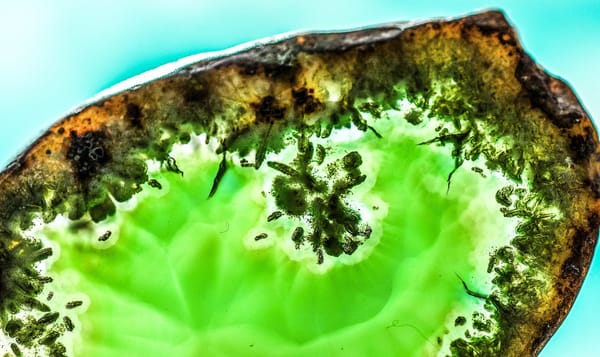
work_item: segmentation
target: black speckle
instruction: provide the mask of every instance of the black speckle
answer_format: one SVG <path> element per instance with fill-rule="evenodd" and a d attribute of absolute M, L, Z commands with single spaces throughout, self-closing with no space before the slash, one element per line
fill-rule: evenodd
<path fill-rule="evenodd" d="M 576 277 L 580 276 L 582 272 L 578 265 L 576 261 L 573 257 L 569 257 L 564 263 L 562 269 L 562 276 L 563 278 L 570 277 Z"/>
<path fill-rule="evenodd" d="M 106 232 L 101 235 L 98 239 L 98 241 L 102 241 L 102 242 L 106 241 L 111 237 L 112 233 L 110 230 L 107 230 Z"/>
<path fill-rule="evenodd" d="M 255 105 L 255 109 L 256 117 L 258 122 L 271 123 L 275 120 L 283 119 L 285 112 L 285 107 L 279 107 L 277 101 L 273 96 L 270 95 L 263 98 L 259 104 Z"/>
<path fill-rule="evenodd" d="M 585 255 L 584 248 L 589 232 L 581 229 L 577 229 L 574 234 L 572 246 L 570 250 L 572 252 L 570 257 L 565 260 L 562 267 L 562 277 L 566 278 L 570 276 L 575 276 L 577 277 L 581 275 L 583 271 L 583 267 L 585 266 Z"/>
<path fill-rule="evenodd" d="M 109 161 L 109 154 L 105 145 L 106 136 L 104 132 L 100 131 L 90 131 L 79 137 L 75 131 L 71 131 L 70 136 L 70 143 L 67 153 L 67 157 L 70 161 L 77 177 L 81 180 L 86 180 L 91 178 L 103 165 Z"/>
<path fill-rule="evenodd" d="M 599 227 L 600 227 L 600 216 L 597 215 L 599 214 L 593 213 L 588 216 L 588 224 L 591 229 L 595 229 Z"/>
<path fill-rule="evenodd" d="M 295 107 L 300 108 L 305 114 L 309 114 L 313 112 L 318 108 L 321 103 L 313 96 L 314 90 L 303 87 L 296 90 L 292 89 L 292 96 L 294 99 L 294 103 Z"/>
<path fill-rule="evenodd" d="M 223 153 L 223 157 L 220 163 L 216 174 L 213 180 L 213 184 L 209 193 L 208 198 L 209 198 L 213 197 L 228 167 L 226 159 L 225 153 Z"/>
<path fill-rule="evenodd" d="M 162 184 L 161 186 L 160 182 L 155 179 L 151 179 L 148 181 L 148 185 L 152 187 L 160 190 L 161 188 L 162 190 Z"/>
<path fill-rule="evenodd" d="M 61 135 L 64 134 L 65 130 L 64 127 L 60 127 L 60 129 L 59 127 L 57 131 L 59 135 L 60 133 Z"/>
<path fill-rule="evenodd" d="M 189 104 L 194 103 L 201 104 L 206 102 L 209 94 L 208 90 L 202 85 L 198 84 L 184 89 L 183 94 L 183 98 L 185 102 Z"/>
<path fill-rule="evenodd" d="M 264 72 L 266 76 L 270 78 L 275 80 L 287 82 L 292 83 L 296 77 L 297 69 L 295 66 L 289 65 L 264 65 Z"/>
<path fill-rule="evenodd" d="M 265 233 L 261 233 L 257 235 L 254 238 L 255 242 L 256 241 L 262 240 L 267 238 L 269 236 Z"/>
<path fill-rule="evenodd" d="M 461 326 L 465 325 L 466 321 L 466 318 L 463 316 L 458 316 L 455 320 L 455 326 Z"/>
<path fill-rule="evenodd" d="M 295 101 L 295 104 L 299 106 L 303 105 L 307 102 L 308 98 L 308 89 L 303 87 L 297 90 L 292 89 L 292 95 Z"/>
<path fill-rule="evenodd" d="M 600 175 L 596 174 L 593 178 L 584 180 L 584 184 L 590 187 L 590 188 L 594 194 L 595 199 L 596 198 L 600 198 Z"/>
<path fill-rule="evenodd" d="M 65 307 L 67 309 L 72 309 L 80 306 L 84 303 L 83 302 L 79 300 L 74 300 L 76 301 L 71 301 L 66 304 Z"/>
<path fill-rule="evenodd" d="M 581 162 L 589 158 L 590 155 L 596 151 L 596 145 L 592 131 L 589 126 L 588 128 L 587 126 L 585 135 L 575 135 L 570 138 L 569 148 L 573 154 L 573 158 L 575 162 Z"/>
<path fill-rule="evenodd" d="M 165 162 L 166 170 L 180 175 L 183 176 L 183 171 L 180 170 L 174 157 L 168 156 Z"/>
<path fill-rule="evenodd" d="M 50 155 L 52 154 L 52 151 L 49 149 L 48 148 L 45 152 L 45 154 L 49 156 Z"/>
<path fill-rule="evenodd" d="M 68 316 L 64 316 L 63 319 L 64 324 L 67 331 L 73 331 L 75 326 L 74 325 L 72 321 Z"/>
<path fill-rule="evenodd" d="M 141 108 L 136 104 L 132 103 L 128 103 L 126 107 L 126 112 L 125 116 L 128 121 L 130 122 L 133 127 L 138 128 L 142 128 L 142 124 L 141 120 L 143 115 L 142 112 Z"/>
<path fill-rule="evenodd" d="M 262 74 L 271 79 L 276 81 L 285 82 L 292 84 L 294 82 L 298 68 L 295 66 L 288 64 L 259 63 L 251 61 L 241 60 L 235 64 L 239 69 L 240 74 L 248 76 L 252 76 Z"/>
<path fill-rule="evenodd" d="M 186 132 L 184 132 L 179 135 L 179 142 L 184 144 L 189 142 L 191 140 L 191 136 L 190 133 Z"/>
<path fill-rule="evenodd" d="M 272 213 L 267 217 L 267 222 L 270 222 L 278 219 L 283 216 L 283 212 L 279 211 L 276 211 Z"/>
<path fill-rule="evenodd" d="M 258 70 L 258 67 L 256 63 L 246 62 L 248 63 L 240 63 L 239 65 L 241 68 L 240 73 L 244 75 L 248 75 L 251 76 L 257 74 Z"/>
<path fill-rule="evenodd" d="M 506 32 L 499 32 L 498 34 L 498 38 L 501 44 L 504 45 L 516 46 L 517 45 L 515 39 L 510 33 Z"/>
<path fill-rule="evenodd" d="M 38 325 L 39 324 L 48 325 L 52 323 L 58 319 L 59 315 L 59 313 L 57 312 L 51 312 L 45 314 L 37 320 Z"/>
<path fill-rule="evenodd" d="M 482 35 L 487 36 L 489 36 L 501 30 L 501 28 L 499 28 L 498 24 L 494 23 L 476 22 L 478 23 L 465 23 L 465 27 L 469 28 L 470 27 L 476 27 Z"/>

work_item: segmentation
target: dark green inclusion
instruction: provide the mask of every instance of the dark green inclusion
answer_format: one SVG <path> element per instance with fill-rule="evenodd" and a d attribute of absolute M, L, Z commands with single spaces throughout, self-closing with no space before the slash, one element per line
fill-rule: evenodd
<path fill-rule="evenodd" d="M 116 243 L 108 240 L 100 256 L 94 245 L 72 237 L 95 236 L 84 229 L 65 235 L 50 229 L 47 233 L 51 239 L 60 242 L 62 258 L 54 264 L 54 272 L 61 281 L 73 264 L 78 266 L 79 283 L 67 289 L 67 293 L 86 292 L 92 299 L 77 321 L 94 323 L 81 333 L 86 344 L 79 347 L 82 355 L 130 353 L 194 355 L 200 353 L 211 355 L 287 355 L 302 356 L 322 352 L 351 355 L 406 353 L 432 347 L 437 337 L 447 339 L 443 330 L 446 314 L 456 306 L 474 306 L 478 302 L 467 294 L 456 274 L 467 277 L 473 288 L 483 286 L 471 279 L 475 271 L 467 259 L 442 266 L 438 262 L 451 257 L 462 257 L 478 245 L 475 237 L 489 229 L 501 229 L 502 216 L 494 205 L 490 206 L 481 200 L 475 205 L 459 192 L 470 190 L 473 196 L 482 198 L 493 194 L 498 182 L 491 179 L 484 187 L 472 188 L 482 180 L 478 174 L 466 170 L 457 173 L 454 188 L 447 192 L 447 176 L 454 166 L 447 149 L 418 146 L 420 137 L 402 134 L 402 129 L 390 130 L 392 124 L 402 127 L 401 117 L 377 123 L 389 133 L 384 142 L 371 133 L 336 144 L 336 150 L 329 149 L 324 162 L 313 161 L 312 176 L 333 168 L 332 180 L 321 185 L 333 188 L 338 180 L 346 183 L 347 169 L 373 173 L 373 167 L 379 167 L 377 180 L 366 180 L 353 187 L 355 191 L 370 186 L 371 197 L 360 198 L 376 215 L 371 219 L 373 234 L 352 252 L 342 253 L 346 261 L 327 254 L 325 244 L 320 265 L 308 236 L 316 224 L 338 224 L 345 235 L 352 235 L 337 222 L 344 222 L 325 210 L 331 223 L 312 221 L 307 225 L 299 215 L 314 216 L 312 211 L 284 212 L 287 201 L 278 206 L 275 195 L 266 197 L 281 211 L 272 211 L 260 192 L 264 181 L 290 180 L 290 176 L 265 164 L 260 170 L 238 166 L 232 158 L 215 195 L 205 199 L 220 162 L 219 156 L 214 154 L 201 163 L 177 153 L 173 154 L 184 173 L 183 178 L 168 172 L 155 174 L 162 187 L 141 200 L 135 210 L 123 212 Z M 297 155 L 283 155 L 279 160 L 290 169 L 298 170 Z M 164 336 L 153 344 L 131 342 L 133 334 L 144 341 L 156 339 L 159 332 Z M 357 192 L 349 191 L 344 199 L 349 207 Z M 318 198 L 321 193 L 305 189 L 304 196 Z M 358 154 L 350 148 L 359 148 L 365 161 L 359 166 Z M 415 160 L 399 160 L 398 152 L 410 156 Z M 290 248 L 280 247 L 287 239 L 293 242 Z M 128 317 L 133 313 L 144 317 L 143 321 Z M 415 268 L 423 278 L 414 280 Z M 485 212 L 485 219 L 478 218 L 476 213 Z M 435 212 L 439 219 L 431 220 L 431 212 Z M 366 209 L 353 207 L 350 212 Z M 455 237 L 471 237 L 456 241 Z"/>
<path fill-rule="evenodd" d="M 65 157 L 72 170 L 50 183 L 29 181 L 2 202 L 0 317 L 13 354 L 35 351 L 52 356 L 66 355 L 66 345 L 83 354 L 109 355 L 135 353 L 302 355 L 325 354 L 386 355 L 443 350 L 452 355 L 504 355 L 520 337 L 518 327 L 534 325 L 530 316 L 551 289 L 558 240 L 569 230 L 584 237 L 589 231 L 569 225 L 578 216 L 571 198 L 596 189 L 586 178 L 585 162 L 597 150 L 591 129 L 568 137 L 562 131 L 574 126 L 573 113 L 550 113 L 548 97 L 534 95 L 542 85 L 520 74 L 530 61 L 522 52 L 517 70 L 507 74 L 482 54 L 467 31 L 488 36 L 491 30 L 503 46 L 515 44 L 509 32 L 493 32 L 488 24 L 479 30 L 465 29 L 459 37 L 426 37 L 417 42 L 406 32 L 389 39 L 302 52 L 320 66 L 292 51 L 285 60 L 263 59 L 261 47 L 247 52 L 267 62 L 248 63 L 242 56 L 193 72 L 195 65 L 122 94 L 123 120 L 91 131 L 67 133 Z M 288 97 L 272 89 L 249 104 L 234 98 L 258 79 L 285 88 Z M 60 213 L 72 221 L 66 226 L 30 230 L 34 217 L 52 223 Z M 60 259 L 51 261 L 52 250 L 25 234 L 39 234 L 59 243 Z M 128 341 L 139 333 L 146 343 L 133 352 Z M 40 262 L 52 262 L 48 272 L 56 280 L 40 275 Z M 135 196 L 140 200 L 130 212 L 121 207 Z M 498 83 L 521 89 L 503 93 Z M 195 148 L 191 155 L 178 153 L 180 147 Z M 314 77 L 303 77 L 311 66 L 316 66 Z M 472 253 L 484 245 L 483 255 Z M 590 226 L 599 219 L 591 215 Z"/>
<path fill-rule="evenodd" d="M 267 165 L 283 174 L 274 178 L 271 195 L 272 194 L 278 207 L 290 216 L 302 216 L 307 215 L 311 218 L 311 230 L 305 233 L 301 226 L 294 230 L 292 240 L 299 246 L 306 242 L 310 244 L 320 262 L 323 258 L 323 250 L 327 255 L 336 256 L 343 254 L 352 254 L 364 239 L 368 239 L 371 233 L 371 229 L 368 225 L 362 224 L 360 213 L 348 206 L 344 201 L 344 197 L 349 194 L 352 188 L 360 184 L 366 179 L 366 175 L 362 174 L 359 167 L 362 163 L 361 155 L 356 151 L 352 151 L 336 161 L 329 164 L 326 170 L 330 173 L 331 186 L 326 180 L 317 178 L 310 172 L 314 151 L 313 143 L 301 137 L 298 141 L 298 154 L 293 163 L 293 167 L 274 161 L 268 161 Z M 316 162 L 324 160 L 325 153 Z"/>

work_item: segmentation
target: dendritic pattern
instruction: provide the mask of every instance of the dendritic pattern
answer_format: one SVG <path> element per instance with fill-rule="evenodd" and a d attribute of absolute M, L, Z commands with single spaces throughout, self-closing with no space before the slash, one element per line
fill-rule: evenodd
<path fill-rule="evenodd" d="M 375 140 L 386 141 L 386 132 L 377 131 L 378 121 L 401 117 L 416 131 L 434 124 L 434 135 L 420 143 L 421 147 L 448 146 L 453 164 L 447 175 L 447 191 L 451 190 L 456 173 L 467 164 L 478 162 L 472 169 L 481 175 L 500 175 L 509 182 L 492 197 L 504 218 L 518 221 L 513 237 L 490 253 L 484 292 L 472 287 L 467 277 L 457 276 L 456 283 L 480 305 L 470 316 L 456 315 L 450 328 L 464 328 L 462 336 L 451 339 L 438 335 L 437 343 L 452 355 L 526 355 L 538 353 L 568 311 L 587 271 L 600 224 L 600 178 L 598 141 L 591 122 L 568 87 L 536 66 L 518 44 L 514 31 L 499 12 L 491 12 L 456 20 L 393 26 L 347 33 L 303 35 L 255 47 L 229 56 L 192 63 L 169 75 L 92 103 L 54 125 L 0 175 L 0 320 L 13 355 L 31 352 L 58 357 L 68 353 L 60 338 L 76 329 L 66 311 L 82 305 L 77 301 L 58 307 L 41 295 L 46 286 L 52 286 L 52 278 L 44 275 L 41 265 L 53 252 L 35 237 L 28 236 L 35 220 L 47 224 L 62 215 L 74 221 L 102 222 L 117 213 L 117 204 L 132 199 L 146 184 L 153 189 L 162 189 L 162 183 L 148 177 L 148 162 L 160 162 L 163 170 L 184 176 L 170 152 L 175 144 L 190 142 L 192 136 L 203 134 L 219 143 L 215 152 L 221 159 L 207 198 L 218 196 L 233 156 L 244 158 L 238 163 L 249 170 L 274 172 L 268 195 L 276 208 L 264 218 L 264 226 L 281 219 L 292 223 L 288 237 L 298 249 L 310 248 L 319 264 L 328 256 L 354 255 L 369 240 L 374 229 L 352 197 L 376 172 L 365 172 L 365 154 L 360 147 L 333 155 L 317 138 L 326 138 L 340 130 L 353 128 Z M 271 158 L 294 144 L 298 154 L 288 161 Z M 97 241 L 109 241 L 113 233 L 108 229 Z M 258 241 L 270 238 L 261 232 L 253 238 Z"/>
<path fill-rule="evenodd" d="M 267 161 L 267 166 L 281 173 L 273 179 L 271 194 L 280 211 L 273 212 L 269 217 L 269 221 L 278 219 L 284 214 L 291 218 L 302 220 L 308 224 L 308 229 L 299 226 L 294 229 L 291 238 L 298 250 L 304 244 L 308 244 L 316 254 L 318 263 L 323 263 L 324 254 L 336 257 L 342 254 L 351 255 L 365 239 L 370 237 L 372 230 L 370 226 L 362 221 L 361 214 L 347 203 L 347 199 L 354 187 L 363 183 L 367 176 L 361 172 L 362 157 L 357 151 L 347 152 L 343 157 L 323 166 L 327 150 L 320 144 L 315 148 L 308 138 L 301 135 L 298 139 L 298 153 L 295 159 L 289 164 L 272 161 Z"/>

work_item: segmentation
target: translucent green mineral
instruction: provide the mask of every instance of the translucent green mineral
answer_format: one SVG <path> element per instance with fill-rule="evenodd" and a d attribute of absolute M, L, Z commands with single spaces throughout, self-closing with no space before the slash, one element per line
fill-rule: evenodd
<path fill-rule="evenodd" d="M 252 44 L 234 52 L 190 58 L 163 68 L 153 77 L 144 76 L 89 102 L 52 126 L 0 175 L 0 348 L 9 355 L 42 356 L 519 356 L 536 355 L 564 319 L 586 275 L 598 233 L 600 188 L 598 138 L 590 120 L 569 88 L 534 64 L 518 43 L 516 34 L 500 12 L 488 12 L 454 20 L 396 24 L 350 32 L 297 34 Z"/>

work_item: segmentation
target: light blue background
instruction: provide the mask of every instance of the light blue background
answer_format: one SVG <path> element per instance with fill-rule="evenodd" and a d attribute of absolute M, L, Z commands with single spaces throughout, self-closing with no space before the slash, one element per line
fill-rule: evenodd
<path fill-rule="evenodd" d="M 571 83 L 593 118 L 600 118 L 600 0 L 544 1 L 389 1 L 379 0 L 313 1 L 244 1 L 138 0 L 133 1 L 65 0 L 46 1 L 22 0 L 0 0 L 0 162 L 3 166 L 54 121 L 67 111 L 99 91 L 126 78 L 178 58 L 203 51 L 221 49 L 250 40 L 298 29 L 342 29 L 384 22 L 460 15 L 479 9 L 492 7 L 504 9 L 512 22 L 516 25 L 525 48 L 549 71 L 560 75 Z M 599 338 L 600 334 L 600 261 L 596 259 L 574 308 L 563 325 L 544 351 L 541 356 L 600 356 Z"/>

